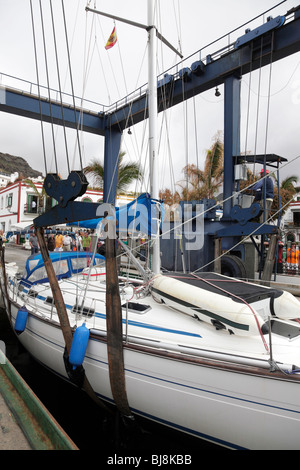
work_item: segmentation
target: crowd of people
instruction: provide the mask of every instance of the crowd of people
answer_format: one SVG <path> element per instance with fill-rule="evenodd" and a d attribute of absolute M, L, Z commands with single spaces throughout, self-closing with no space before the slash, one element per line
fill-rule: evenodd
<path fill-rule="evenodd" d="M 85 230 L 83 231 L 79 231 L 71 236 L 68 233 L 64 236 L 60 231 L 56 235 L 52 234 L 49 234 L 47 240 L 47 247 L 50 252 L 57 251 L 91 251 L 92 238 L 93 234 L 92 232 Z M 288 242 L 287 246 L 280 242 L 278 257 L 278 262 L 281 266 L 280 272 L 286 274 L 300 274 L 300 251 L 298 245 L 294 242 Z M 37 238 L 35 233 L 33 232 L 30 237 L 29 241 L 31 248 L 31 254 L 39 253 L 39 247 Z M 141 241 L 141 260 L 142 256 L 143 246 Z M 97 251 L 103 255 L 102 251 L 98 249 Z"/>
<path fill-rule="evenodd" d="M 300 254 L 298 246 L 297 247 L 295 243 L 292 243 L 290 247 L 289 245 L 286 250 L 283 251 L 283 258 L 284 272 L 288 273 L 289 274 L 298 274 L 300 269 Z"/>
<path fill-rule="evenodd" d="M 69 234 L 63 235 L 62 232 L 58 232 L 56 235 L 52 234 L 48 234 L 47 243 L 48 251 L 52 252 L 55 251 L 90 251 L 91 244 L 92 240 L 92 232 L 85 230 L 76 232 L 73 237 Z M 39 247 L 37 237 L 33 231 L 30 236 L 29 242 L 31 249 L 31 254 L 35 254 L 39 252 Z"/>

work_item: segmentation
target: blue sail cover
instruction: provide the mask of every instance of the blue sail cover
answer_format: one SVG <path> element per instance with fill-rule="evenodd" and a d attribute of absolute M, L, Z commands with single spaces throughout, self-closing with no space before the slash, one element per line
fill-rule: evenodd
<path fill-rule="evenodd" d="M 80 272 L 84 269 L 89 266 L 92 261 L 92 257 L 90 253 L 84 252 L 49 252 L 49 254 L 57 279 L 69 278 L 71 276 Z M 24 271 L 20 283 L 24 286 L 31 287 L 32 285 L 49 282 L 47 273 L 42 256 L 41 254 L 36 254 L 28 257 Z M 105 263 L 105 257 L 99 254 L 95 254 L 93 261 L 93 265 L 99 265 Z"/>
<path fill-rule="evenodd" d="M 115 208 L 116 220 L 116 227 L 118 232 L 127 232 L 131 233 L 136 232 L 140 232 L 145 235 L 155 234 L 157 231 L 157 212 L 156 205 L 158 201 L 149 197 L 149 193 L 143 193 L 136 199 L 127 205 Z M 90 229 L 96 229 L 103 217 L 98 217 L 100 218 L 76 222 L 68 225 Z M 161 210 L 163 210 L 163 204 L 161 204 Z"/>

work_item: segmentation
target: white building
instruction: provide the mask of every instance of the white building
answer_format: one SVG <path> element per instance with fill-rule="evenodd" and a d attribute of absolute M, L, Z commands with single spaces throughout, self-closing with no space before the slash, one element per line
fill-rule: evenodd
<path fill-rule="evenodd" d="M 5 232 L 13 230 L 23 229 L 33 223 L 33 219 L 38 215 L 38 195 L 30 185 L 26 184 L 24 181 L 16 181 L 3 188 L 0 188 L 0 228 Z M 42 192 L 43 178 L 39 177 L 39 178 L 32 179 L 38 191 Z"/>
<path fill-rule="evenodd" d="M 18 172 L 12 173 L 14 174 L 2 173 L 0 171 L 0 188 L 6 187 L 8 183 L 12 183 L 16 181 L 19 176 L 19 174 Z"/>
<path fill-rule="evenodd" d="M 300 246 L 300 197 L 298 194 L 294 200 L 289 206 L 286 212 L 283 217 L 282 224 L 284 235 L 283 241 L 287 244 L 287 242 L 296 242 Z"/>

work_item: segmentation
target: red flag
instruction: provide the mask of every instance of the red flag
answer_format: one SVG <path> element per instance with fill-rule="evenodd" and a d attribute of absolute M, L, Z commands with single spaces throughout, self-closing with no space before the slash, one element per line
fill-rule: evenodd
<path fill-rule="evenodd" d="M 106 44 L 105 49 L 107 50 L 111 48 L 116 44 L 117 40 L 117 36 L 116 32 L 115 27 L 114 27 L 112 32 Z"/>

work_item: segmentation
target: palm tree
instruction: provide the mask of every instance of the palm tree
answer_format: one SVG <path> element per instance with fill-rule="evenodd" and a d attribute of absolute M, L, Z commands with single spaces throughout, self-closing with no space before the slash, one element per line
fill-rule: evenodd
<path fill-rule="evenodd" d="M 135 180 L 141 180 L 143 175 L 142 171 L 137 163 L 123 163 L 125 152 L 120 152 L 118 159 L 118 163 L 117 190 L 118 194 L 127 190 L 128 186 Z M 100 161 L 94 158 L 89 165 L 84 168 L 84 173 L 89 176 L 93 178 L 93 183 L 97 188 L 103 189 L 104 177 L 104 164 Z"/>
<path fill-rule="evenodd" d="M 204 181 L 204 189 L 206 193 L 205 197 L 209 198 L 213 198 L 218 190 L 223 181 L 224 151 L 224 146 L 223 141 L 219 133 L 218 133 L 212 146 L 207 152 L 204 169 L 203 175 Z"/>
<path fill-rule="evenodd" d="M 48 197 L 47 195 L 43 185 L 41 192 L 39 190 L 33 181 L 29 179 L 24 179 L 23 181 L 28 185 L 31 187 L 34 192 L 38 202 L 37 212 L 40 213 L 43 211 L 44 207 L 44 202 L 45 198 L 50 200 L 53 199 Z"/>
<path fill-rule="evenodd" d="M 294 175 L 293 175 L 284 179 L 281 183 L 281 189 L 285 189 L 292 192 L 293 193 L 299 192 L 300 188 L 294 186 L 294 182 L 296 184 L 298 181 L 298 177 Z"/>
<path fill-rule="evenodd" d="M 281 216 L 285 213 L 288 208 L 289 204 L 294 197 L 296 193 L 300 191 L 300 186 L 293 186 L 298 182 L 298 178 L 295 174 L 291 176 L 287 177 L 281 182 L 280 189 L 281 205 L 282 209 Z M 279 209 L 279 205 L 278 190 L 277 185 L 274 189 L 274 199 L 272 208 L 272 212 L 277 213 Z M 278 178 L 275 177 L 276 183 Z"/>
<path fill-rule="evenodd" d="M 288 208 L 290 200 L 292 200 L 296 193 L 300 191 L 300 187 L 294 186 L 298 181 L 298 177 L 294 175 L 286 177 L 280 184 L 281 211 L 281 215 L 282 217 Z M 278 188 L 278 180 L 274 171 L 270 175 L 271 178 L 274 178 L 276 184 L 274 186 L 274 198 L 272 206 L 272 214 L 275 215 L 276 214 L 275 218 L 279 217 L 278 216 L 279 207 Z M 247 180 L 241 181 L 240 190 L 248 187 L 259 179 L 259 176 L 254 174 L 250 169 L 247 169 Z"/>
<path fill-rule="evenodd" d="M 196 165 L 190 164 L 184 167 L 183 171 L 185 175 L 185 182 L 178 183 L 182 190 L 182 198 L 186 200 L 209 198 L 214 198 L 222 183 L 223 179 L 224 144 L 220 133 L 217 133 L 212 144 L 211 148 L 207 150 L 204 167 L 204 170 L 200 170 Z"/>

